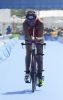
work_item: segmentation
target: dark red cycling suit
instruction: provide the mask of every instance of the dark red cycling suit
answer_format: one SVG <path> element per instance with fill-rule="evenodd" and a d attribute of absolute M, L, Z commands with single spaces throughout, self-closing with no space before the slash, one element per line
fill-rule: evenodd
<path fill-rule="evenodd" d="M 34 29 L 36 30 L 34 30 L 35 36 L 39 37 L 43 35 L 43 24 L 38 18 L 35 23 Z M 29 36 L 30 35 L 31 36 L 33 32 L 33 27 L 30 27 L 26 19 L 23 24 L 23 26 L 24 34 Z"/>

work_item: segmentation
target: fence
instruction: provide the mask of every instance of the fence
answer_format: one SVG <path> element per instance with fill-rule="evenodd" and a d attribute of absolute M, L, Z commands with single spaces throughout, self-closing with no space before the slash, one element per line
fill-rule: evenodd
<path fill-rule="evenodd" d="M 0 46 L 0 63 L 9 57 L 11 53 L 12 48 L 14 47 L 17 41 L 17 40 L 18 39 L 14 38 L 10 40 L 6 43 Z"/>

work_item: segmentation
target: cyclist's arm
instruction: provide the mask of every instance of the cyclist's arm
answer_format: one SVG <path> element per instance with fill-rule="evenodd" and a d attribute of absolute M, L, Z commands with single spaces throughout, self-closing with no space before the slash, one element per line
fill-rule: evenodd
<path fill-rule="evenodd" d="M 25 36 L 25 40 L 29 40 L 31 38 L 28 31 L 28 23 L 27 25 L 26 21 L 24 21 L 23 26 L 23 33 Z"/>
<path fill-rule="evenodd" d="M 43 41 L 42 42 L 44 41 L 44 33 L 43 35 L 44 31 L 43 33 L 44 29 L 44 26 L 42 22 L 40 22 L 38 28 L 39 28 L 39 32 L 38 37 L 35 38 L 39 41 Z"/>
<path fill-rule="evenodd" d="M 42 37 L 43 36 L 44 26 L 44 25 L 41 21 L 38 26 L 39 32 L 38 37 Z"/>

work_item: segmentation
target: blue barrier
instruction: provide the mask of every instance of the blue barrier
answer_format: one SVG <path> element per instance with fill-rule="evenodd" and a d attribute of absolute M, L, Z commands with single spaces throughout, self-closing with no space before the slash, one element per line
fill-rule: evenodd
<path fill-rule="evenodd" d="M 47 42 L 49 40 L 50 41 L 54 41 L 58 40 L 58 36 L 55 37 L 50 35 L 45 35 L 44 38 Z"/>
<path fill-rule="evenodd" d="M 58 42 L 62 43 L 63 45 L 63 37 L 59 36 L 58 38 Z"/>
<path fill-rule="evenodd" d="M 5 44 L 1 46 L 0 47 L 0 62 L 1 62 L 9 57 L 12 49 L 16 43 L 18 41 L 16 40 L 18 39 L 14 38 L 10 40 Z"/>
<path fill-rule="evenodd" d="M 63 44 L 63 37 L 62 36 L 58 36 L 54 37 L 50 35 L 51 36 L 45 35 L 44 38 L 45 41 L 57 41 Z"/>

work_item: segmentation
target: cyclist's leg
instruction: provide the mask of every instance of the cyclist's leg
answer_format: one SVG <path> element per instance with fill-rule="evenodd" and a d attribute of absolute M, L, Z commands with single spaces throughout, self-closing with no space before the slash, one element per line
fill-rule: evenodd
<path fill-rule="evenodd" d="M 38 69 L 38 76 L 41 80 L 42 76 L 43 64 L 43 56 L 41 54 L 43 53 L 43 49 L 41 45 L 40 44 L 37 48 L 37 52 L 38 56 L 37 57 Z"/>
<path fill-rule="evenodd" d="M 41 86 L 42 86 L 42 76 L 43 64 L 43 56 L 40 54 L 43 54 L 43 47 L 40 45 L 38 45 L 37 48 L 37 55 L 38 53 L 37 57 L 38 69 L 38 79 L 39 81 L 38 85 Z"/>
<path fill-rule="evenodd" d="M 28 45 L 26 45 L 26 55 L 25 60 L 26 72 L 27 74 L 29 71 L 30 64 L 31 58 L 31 47 Z"/>
<path fill-rule="evenodd" d="M 31 58 L 31 46 L 30 45 L 26 45 L 26 54 L 25 61 L 25 65 L 26 73 L 30 72 L 29 71 L 30 64 Z M 27 43 L 30 39 L 30 38 L 29 34 L 25 34 L 25 43 Z"/>
<path fill-rule="evenodd" d="M 26 71 L 25 76 L 25 82 L 28 83 L 30 82 L 30 76 L 29 78 L 30 74 L 30 67 L 31 55 L 31 49 L 29 45 L 26 45 L 26 52 L 25 63 L 25 67 Z"/>

